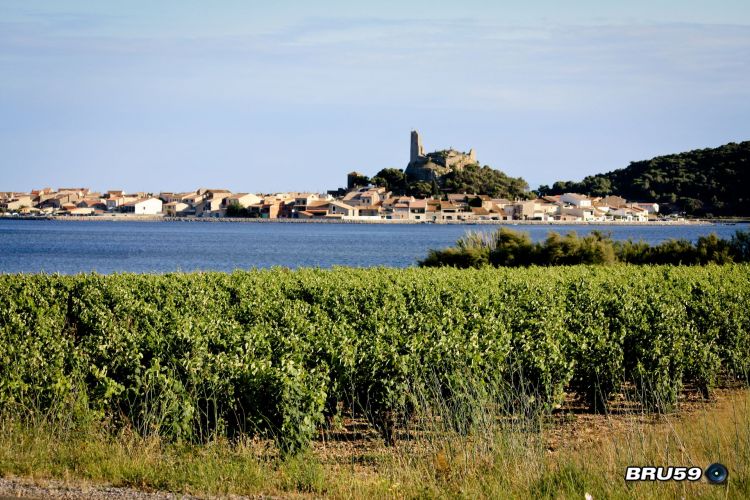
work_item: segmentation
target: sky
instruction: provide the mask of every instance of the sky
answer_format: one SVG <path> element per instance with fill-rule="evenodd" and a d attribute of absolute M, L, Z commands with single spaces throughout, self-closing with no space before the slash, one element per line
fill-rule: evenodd
<path fill-rule="evenodd" d="M 531 188 L 620 168 L 649 157 L 750 139 L 750 3 L 746 0 L 510 1 L 300 1 L 88 0 L 0 0 L 0 190 L 24 191 L 44 187 L 86 186 L 96 190 L 185 191 L 205 186 L 246 192 L 323 191 L 345 185 L 347 171 L 356 170 L 371 176 L 384 167 L 407 167 L 410 130 L 418 129 L 426 150 L 475 148 L 479 162 L 527 180 Z"/>

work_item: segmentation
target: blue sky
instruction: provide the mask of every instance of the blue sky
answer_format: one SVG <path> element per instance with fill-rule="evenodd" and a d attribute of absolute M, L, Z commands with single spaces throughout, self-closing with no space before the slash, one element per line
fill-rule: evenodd
<path fill-rule="evenodd" d="M 395 2 L 123 1 L 119 2 L 2 0 L 0 4 L 0 190 L 25 190 L 45 186 L 84 185 L 95 189 L 188 190 L 201 186 L 224 187 L 239 191 L 324 190 L 343 185 L 347 171 L 356 170 L 372 175 L 383 167 L 406 167 L 411 128 L 420 130 L 426 149 L 476 149 L 479 161 L 528 180 L 531 187 L 623 167 L 632 161 L 663 154 L 750 139 L 750 1 L 684 1 Z"/>

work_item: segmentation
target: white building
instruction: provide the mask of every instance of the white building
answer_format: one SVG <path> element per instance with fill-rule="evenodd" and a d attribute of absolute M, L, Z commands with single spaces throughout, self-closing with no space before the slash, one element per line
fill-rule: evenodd
<path fill-rule="evenodd" d="M 153 215 L 158 214 L 162 212 L 163 203 L 160 199 L 152 197 L 134 202 L 134 213 L 138 215 Z"/>
<path fill-rule="evenodd" d="M 575 193 L 564 193 L 560 198 L 560 202 L 572 205 L 578 208 L 591 207 L 592 205 L 591 200 L 587 196 Z"/>

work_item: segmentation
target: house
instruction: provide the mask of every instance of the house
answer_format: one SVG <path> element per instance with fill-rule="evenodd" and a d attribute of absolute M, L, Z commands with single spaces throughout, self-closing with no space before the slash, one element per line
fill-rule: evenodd
<path fill-rule="evenodd" d="M 178 201 L 186 203 L 194 208 L 204 200 L 207 197 L 196 192 L 192 192 L 190 193 L 182 193 Z"/>
<path fill-rule="evenodd" d="M 106 207 L 110 211 L 127 204 L 132 203 L 139 199 L 136 197 L 130 196 L 124 195 L 126 196 L 122 196 L 111 198 L 106 199 Z"/>
<path fill-rule="evenodd" d="M 481 220 L 492 220 L 492 213 L 484 207 L 471 207 L 471 215 L 466 219 Z"/>
<path fill-rule="evenodd" d="M 153 197 L 149 198 L 143 198 L 120 206 L 120 211 L 124 213 L 133 213 L 137 215 L 154 215 L 162 213 L 163 203 L 160 199 Z"/>
<path fill-rule="evenodd" d="M 543 209 L 542 205 L 550 205 L 538 199 L 534 200 L 520 200 L 515 202 L 512 206 L 512 215 L 514 220 L 548 220 L 546 209 Z"/>
<path fill-rule="evenodd" d="M 305 208 L 306 209 L 297 213 L 304 212 L 309 213 L 311 218 L 319 218 L 324 217 L 328 215 L 331 202 L 324 200 L 317 200 L 309 203 Z"/>
<path fill-rule="evenodd" d="M 613 195 L 609 195 L 601 199 L 600 202 L 612 208 L 618 208 L 625 207 L 627 202 L 624 198 L 617 196 Z"/>
<path fill-rule="evenodd" d="M 460 208 L 464 208 L 468 207 L 469 197 L 475 195 L 468 195 L 465 193 L 452 193 L 447 195 L 447 201 L 455 206 Z"/>
<path fill-rule="evenodd" d="M 275 200 L 268 202 L 264 202 L 260 207 L 260 217 L 270 219 L 277 219 L 281 210 L 282 205 L 284 204 L 283 201 L 273 199 Z"/>
<path fill-rule="evenodd" d="M 185 216 L 194 215 L 195 211 L 186 203 L 179 201 L 171 201 L 173 202 L 163 203 L 163 211 L 165 215 L 174 217 L 181 216 Z"/>
<path fill-rule="evenodd" d="M 164 203 L 181 202 L 182 198 L 191 193 L 179 193 L 165 192 L 161 192 L 158 196 Z"/>
<path fill-rule="evenodd" d="M 427 216 L 428 204 L 426 199 L 417 199 L 409 203 L 409 219 L 423 221 L 427 220 Z M 432 219 L 432 216 L 429 218 Z"/>
<path fill-rule="evenodd" d="M 312 193 L 298 193 L 294 198 L 294 205 L 297 210 L 305 210 L 305 206 L 306 207 L 316 201 L 320 200 L 319 195 Z"/>
<path fill-rule="evenodd" d="M 640 208 L 644 210 L 649 214 L 654 214 L 659 213 L 659 203 L 632 203 L 627 206 Z"/>
<path fill-rule="evenodd" d="M 560 196 L 560 202 L 564 204 L 568 204 L 578 208 L 591 207 L 592 202 L 587 196 L 575 193 L 565 193 Z"/>
<path fill-rule="evenodd" d="M 43 195 L 47 195 L 53 192 L 51 188 L 47 187 L 40 189 L 31 191 L 31 195 L 35 196 L 36 197 Z"/>
<path fill-rule="evenodd" d="M 25 207 L 29 208 L 35 206 L 31 197 L 27 195 L 25 196 L 19 196 L 4 203 L 4 208 L 10 211 L 16 211 L 21 209 Z"/>
<path fill-rule="evenodd" d="M 328 203 L 328 216 L 331 217 L 350 218 L 359 216 L 359 212 L 357 208 L 342 202 L 338 201 L 332 201 Z"/>
<path fill-rule="evenodd" d="M 376 219 L 381 219 L 381 212 L 382 208 L 380 204 L 369 206 L 362 206 L 358 207 L 358 212 L 359 218 Z"/>
<path fill-rule="evenodd" d="M 391 197 L 384 200 L 381 204 L 385 219 L 394 220 L 406 220 L 410 218 L 410 205 L 417 200 L 411 196 L 402 196 L 400 197 Z"/>
<path fill-rule="evenodd" d="M 348 205 L 356 207 L 363 206 L 372 206 L 377 204 L 387 197 L 388 194 L 384 188 L 361 188 L 361 189 L 347 193 L 344 197 L 342 201 Z"/>
<path fill-rule="evenodd" d="M 90 208 L 93 210 L 103 211 L 107 210 L 106 203 L 99 199 L 91 199 L 87 198 L 77 202 L 76 205 L 79 208 Z"/>
<path fill-rule="evenodd" d="M 622 207 L 610 211 L 609 214 L 612 216 L 613 220 L 628 221 L 633 221 L 644 222 L 648 220 L 648 213 L 644 210 L 640 208 L 636 207 Z"/>
<path fill-rule="evenodd" d="M 439 213 L 436 218 L 443 221 L 452 221 L 461 220 L 460 214 L 464 211 L 460 207 L 448 201 L 439 201 Z"/>
<path fill-rule="evenodd" d="M 226 206 L 224 202 L 225 198 L 229 197 L 231 193 L 222 191 L 213 193 L 209 192 L 205 193 L 206 198 L 195 206 L 195 210 L 196 216 L 203 217 L 216 217 L 223 216 L 225 211 Z"/>
<path fill-rule="evenodd" d="M 237 193 L 223 198 L 225 207 L 232 205 L 238 205 L 242 207 L 242 208 L 246 208 L 252 205 L 258 204 L 262 202 L 262 199 L 256 195 L 251 193 Z"/>
<path fill-rule="evenodd" d="M 53 197 L 54 198 L 49 198 L 42 201 L 37 204 L 37 207 L 43 210 L 48 210 L 53 211 L 60 208 L 61 204 L 58 199 Z"/>

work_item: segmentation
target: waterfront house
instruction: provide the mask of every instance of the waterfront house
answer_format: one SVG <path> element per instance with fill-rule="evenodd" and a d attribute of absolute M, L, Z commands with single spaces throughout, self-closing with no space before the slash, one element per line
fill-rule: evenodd
<path fill-rule="evenodd" d="M 601 203 L 606 205 L 612 208 L 620 208 L 626 206 L 627 200 L 619 196 L 612 195 L 608 195 L 600 200 Z"/>
<path fill-rule="evenodd" d="M 342 202 L 338 201 L 332 201 L 328 203 L 328 211 L 327 215 L 330 217 L 349 218 L 353 218 L 358 216 L 359 212 L 358 208 L 352 206 Z"/>
<path fill-rule="evenodd" d="M 144 198 L 119 206 L 120 211 L 124 213 L 132 213 L 138 215 L 154 215 L 162 213 L 163 203 L 160 199 L 153 197 L 149 198 Z"/>
<path fill-rule="evenodd" d="M 644 222 L 648 220 L 648 212 L 645 210 L 638 207 L 622 207 L 610 211 L 609 214 L 612 216 L 613 220 L 625 221 Z"/>
<path fill-rule="evenodd" d="M 228 196 L 223 199 L 224 208 L 234 204 L 238 205 L 244 208 L 261 203 L 262 199 L 258 196 L 254 194 L 250 193 L 236 193 Z"/>
<path fill-rule="evenodd" d="M 225 209 L 224 199 L 230 196 L 232 194 L 218 189 L 216 192 L 208 191 L 202 195 L 204 196 L 208 196 L 195 206 L 196 216 L 203 217 L 219 217 L 224 215 Z"/>
<path fill-rule="evenodd" d="M 565 193 L 560 196 L 560 203 L 571 205 L 577 208 L 591 207 L 592 203 L 591 199 L 584 195 L 576 193 Z"/>
<path fill-rule="evenodd" d="M 372 206 L 378 204 L 391 193 L 386 192 L 385 188 L 379 187 L 380 188 L 367 187 L 354 190 L 349 192 L 343 197 L 342 201 L 348 205 L 355 207 L 366 206 Z"/>
<path fill-rule="evenodd" d="M 194 215 L 195 211 L 186 203 L 179 201 L 171 201 L 173 202 L 163 203 L 163 212 L 168 216 L 177 217 Z"/>
<path fill-rule="evenodd" d="M 77 208 L 89 208 L 95 211 L 106 211 L 107 207 L 106 203 L 100 199 L 91 199 L 87 198 L 82 200 L 81 200 L 76 203 Z"/>
<path fill-rule="evenodd" d="M 627 206 L 636 207 L 645 210 L 649 214 L 654 214 L 659 213 L 659 203 L 632 203 Z"/>

